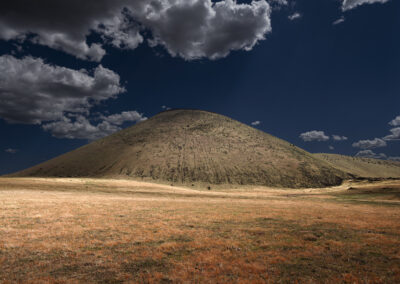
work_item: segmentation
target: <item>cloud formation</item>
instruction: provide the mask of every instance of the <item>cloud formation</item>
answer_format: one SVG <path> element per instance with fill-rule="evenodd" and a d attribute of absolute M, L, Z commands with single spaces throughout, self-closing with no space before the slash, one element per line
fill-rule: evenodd
<path fill-rule="evenodd" d="M 327 141 L 330 139 L 329 136 L 325 135 L 324 131 L 318 131 L 315 130 L 307 132 L 300 134 L 299 138 L 300 137 L 303 141 L 307 142 L 316 141 Z"/>
<path fill-rule="evenodd" d="M 336 135 L 332 135 L 332 139 L 335 141 L 345 141 L 349 139 L 345 136 Z"/>
<path fill-rule="evenodd" d="M 333 22 L 332 25 L 337 25 L 342 23 L 345 22 L 345 19 L 346 18 L 342 17 L 338 19 Z"/>
<path fill-rule="evenodd" d="M 179 56 L 187 60 L 202 58 L 216 59 L 227 56 L 233 50 L 250 50 L 271 31 L 270 14 L 271 9 L 268 3 L 264 0 L 253 1 L 249 4 L 239 4 L 233 0 L 225 0 L 217 2 L 206 0 L 91 0 L 82 1 L 74 0 L 65 1 L 43 0 L 39 1 L 22 0 L 2 1 L 0 5 L 0 39 L 9 40 L 29 41 L 68 53 L 81 59 L 99 61 L 105 56 L 104 44 L 109 44 L 117 48 L 134 49 L 144 41 L 145 30 L 151 32 L 147 39 L 151 46 L 162 45 L 173 56 Z M 87 44 L 87 36 L 93 32 L 97 33 L 102 37 L 102 42 Z"/>
<path fill-rule="evenodd" d="M 388 160 L 400 162 L 400 157 L 388 157 Z"/>
<path fill-rule="evenodd" d="M 151 45 L 161 45 L 165 47 L 172 56 L 179 56 L 188 60 L 196 59 L 205 57 L 211 59 L 216 59 L 227 56 L 233 50 L 251 50 L 257 42 L 264 39 L 266 34 L 271 31 L 270 16 L 270 7 L 266 1 L 254 1 L 249 4 L 237 4 L 236 1 L 230 0 L 222 1 L 214 3 L 210 0 L 177 0 L 173 1 L 159 1 L 159 6 L 147 6 L 152 12 L 146 12 L 146 17 L 140 14 L 141 22 L 152 31 L 153 37 L 150 41 Z"/>
<path fill-rule="evenodd" d="M 386 159 L 387 157 L 384 153 L 380 153 L 378 154 L 374 152 L 371 150 L 361 150 L 363 151 L 359 151 L 356 155 L 356 157 L 368 158 L 381 159 Z"/>
<path fill-rule="evenodd" d="M 9 148 L 4 150 L 6 153 L 12 154 L 16 154 L 18 151 L 18 149 Z"/>
<path fill-rule="evenodd" d="M 396 118 L 389 122 L 389 125 L 394 126 L 400 126 L 400 116 L 397 116 Z"/>
<path fill-rule="evenodd" d="M 257 126 L 261 124 L 261 121 L 257 121 L 259 120 L 252 122 L 251 125 L 253 126 Z"/>
<path fill-rule="evenodd" d="M 127 111 L 107 116 L 99 114 L 94 125 L 89 118 L 91 107 L 103 101 L 114 98 L 126 90 L 121 86 L 119 75 L 110 70 L 105 68 L 100 65 L 91 72 L 83 69 L 75 70 L 48 64 L 39 58 L 27 57 L 20 59 L 8 55 L 0 56 L 0 117 L 10 123 L 37 124 L 57 138 L 80 139 L 94 140 L 108 135 L 118 131 L 125 122 L 137 122 L 147 119 L 136 111 Z"/>
<path fill-rule="evenodd" d="M 39 1 L 19 0 L 13 1 L 2 1 L 0 5 L 0 38 L 6 40 L 14 39 L 31 41 L 35 43 L 66 52 L 82 59 L 98 61 L 104 56 L 105 51 L 100 44 L 87 44 L 86 38 L 96 26 L 98 22 L 103 22 L 107 19 L 112 18 L 120 13 L 120 1 L 81 1 L 75 0 L 63 1 L 43 0 Z"/>
<path fill-rule="evenodd" d="M 296 12 L 293 14 L 288 16 L 288 19 L 292 21 L 296 19 L 298 19 L 302 17 L 302 15 L 300 13 Z"/>
<path fill-rule="evenodd" d="M 344 0 L 342 4 L 342 9 L 343 11 L 347 11 L 355 8 L 361 5 L 368 4 L 380 3 L 382 4 L 387 2 L 390 0 Z"/>
<path fill-rule="evenodd" d="M 289 0 L 270 0 L 269 2 L 279 6 L 287 6 L 289 4 L 288 1 Z"/>
<path fill-rule="evenodd" d="M 98 102 L 113 98 L 126 90 L 120 85 L 120 79 L 119 75 L 108 69 L 100 65 L 92 72 L 83 69 L 78 71 L 45 63 L 41 58 L 26 57 L 22 59 L 18 59 L 12 56 L 5 55 L 0 57 L 0 117 L 11 123 L 39 124 L 45 121 L 52 121 L 62 119 L 66 112 L 83 113 L 87 113 L 90 107 Z"/>
<path fill-rule="evenodd" d="M 395 127 L 397 128 L 390 129 L 391 134 L 384 137 L 383 139 L 387 141 L 394 140 L 400 140 L 400 127 Z"/>
<path fill-rule="evenodd" d="M 81 115 L 79 115 L 74 118 L 64 117 L 63 120 L 49 123 L 42 125 L 42 128 L 46 131 L 50 132 L 55 138 L 77 139 L 96 140 L 109 135 L 117 131 L 122 130 L 120 126 L 126 122 L 139 122 L 148 119 L 136 111 L 127 111 L 120 114 L 114 114 L 106 117 L 102 115 L 101 122 L 94 124 L 87 118 Z"/>
<path fill-rule="evenodd" d="M 376 138 L 372 140 L 361 140 L 352 144 L 353 147 L 363 149 L 372 149 L 382 147 L 386 147 L 387 145 L 387 144 L 384 140 L 379 138 Z"/>
<path fill-rule="evenodd" d="M 108 116 L 102 116 L 103 121 L 111 124 L 120 126 L 121 125 L 126 122 L 138 122 L 148 119 L 145 117 L 143 117 L 143 114 L 141 114 L 136 111 L 125 111 L 119 114 L 115 114 Z"/>

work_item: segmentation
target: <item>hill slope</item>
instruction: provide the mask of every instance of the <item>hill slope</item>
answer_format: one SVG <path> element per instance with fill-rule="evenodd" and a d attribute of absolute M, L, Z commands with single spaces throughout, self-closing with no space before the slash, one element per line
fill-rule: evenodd
<path fill-rule="evenodd" d="M 331 165 L 339 170 L 349 174 L 361 177 L 374 178 L 400 178 L 400 162 L 382 160 L 366 158 L 354 157 L 347 156 L 334 154 L 313 154 L 318 158 L 329 163 Z"/>
<path fill-rule="evenodd" d="M 161 182 L 189 184 L 221 184 L 264 185 L 282 187 L 320 187 L 339 184 L 345 175 L 309 153 L 289 143 L 224 116 L 204 111 L 194 110 L 171 110 L 159 114 L 143 122 L 36 166 L 13 175 L 16 176 L 73 177 L 128 177 L 147 180 L 156 180 Z"/>

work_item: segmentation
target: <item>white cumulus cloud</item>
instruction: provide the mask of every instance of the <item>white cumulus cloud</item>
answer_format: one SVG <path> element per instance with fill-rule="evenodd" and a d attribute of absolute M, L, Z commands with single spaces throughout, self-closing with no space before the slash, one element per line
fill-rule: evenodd
<path fill-rule="evenodd" d="M 91 122 L 86 116 L 79 115 L 73 118 L 65 117 L 61 120 L 42 125 L 42 128 L 46 131 L 50 132 L 55 138 L 78 139 L 95 140 L 109 135 L 117 131 L 122 130 L 120 126 L 126 122 L 139 122 L 148 119 L 136 111 L 126 111 L 119 114 L 115 114 L 108 116 L 102 116 L 101 121 L 96 124 Z"/>
<path fill-rule="evenodd" d="M 261 121 L 257 121 L 259 120 L 251 122 L 252 127 L 253 126 L 257 126 L 261 124 Z"/>
<path fill-rule="evenodd" d="M 387 141 L 394 140 L 400 140 L 400 127 L 398 127 L 390 129 L 391 134 L 384 137 L 383 139 Z"/>
<path fill-rule="evenodd" d="M 75 70 L 48 64 L 39 58 L 27 57 L 20 59 L 8 55 L 0 56 L 0 117 L 11 123 L 38 124 L 47 121 L 62 119 L 66 112 L 85 113 L 90 107 L 99 102 L 107 99 L 114 98 L 125 90 L 120 84 L 120 79 L 119 75 L 108 69 L 100 65 L 92 72 L 85 70 Z"/>
<path fill-rule="evenodd" d="M 115 114 L 108 116 L 102 116 L 103 120 L 114 125 L 121 125 L 126 122 L 139 122 L 147 119 L 147 118 L 142 116 L 144 115 L 136 111 L 125 111 L 119 114 Z"/>
<path fill-rule="evenodd" d="M 114 98 L 126 90 L 120 85 L 120 75 L 100 65 L 92 71 L 82 70 L 75 70 L 57 66 L 46 63 L 40 58 L 27 57 L 20 59 L 8 55 L 0 56 L 0 117 L 10 123 L 31 124 L 37 124 L 57 138 L 80 139 L 94 140 L 108 135 L 120 130 L 122 125 L 127 122 L 137 122 L 147 119 L 136 111 L 126 111 L 108 116 L 98 115 L 96 123 L 92 123 L 89 118 L 91 108 L 102 101 Z M 8 149 L 9 154 L 13 149 Z"/>
<path fill-rule="evenodd" d="M 304 141 L 308 142 L 315 141 L 328 141 L 330 138 L 322 131 L 313 130 L 313 131 L 306 132 L 301 134 L 300 135 L 299 137 Z"/>
<path fill-rule="evenodd" d="M 384 139 L 376 138 L 375 139 L 369 140 L 361 140 L 352 144 L 353 147 L 357 148 L 366 149 L 370 149 L 382 147 L 386 147 L 387 145 L 387 144 Z"/>
<path fill-rule="evenodd" d="M 400 126 L 400 116 L 397 116 L 396 118 L 389 122 L 389 125 L 394 126 Z"/>
<path fill-rule="evenodd" d="M 349 139 L 345 136 L 336 135 L 332 135 L 332 139 L 335 141 L 345 141 Z"/>
<path fill-rule="evenodd" d="M 179 56 L 187 60 L 202 58 L 216 59 L 227 56 L 233 50 L 250 50 L 271 31 L 270 13 L 271 9 L 268 3 L 264 0 L 253 1 L 247 4 L 240 4 L 233 0 L 224 0 L 216 2 L 209 0 L 89 0 L 82 1 L 78 0 L 61 1 L 47 0 L 36 1 L 26 0 L 15 0 L 0 2 L 0 39 L 7 40 L 17 39 L 21 41 L 28 41 L 55 49 L 60 50 L 85 60 L 100 61 L 105 54 L 104 45 L 109 44 L 117 48 L 128 49 L 134 49 L 147 39 L 152 46 L 161 45 L 173 56 Z M 102 41 L 89 44 L 87 38 L 92 32 L 98 33 Z"/>

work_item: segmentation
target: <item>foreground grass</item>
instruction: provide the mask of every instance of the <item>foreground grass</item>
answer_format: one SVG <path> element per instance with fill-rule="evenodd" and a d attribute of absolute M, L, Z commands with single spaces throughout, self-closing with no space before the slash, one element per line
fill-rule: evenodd
<path fill-rule="evenodd" d="M 0 179 L 0 282 L 47 283 L 82 282 L 118 283 L 127 282 L 150 283 L 179 283 L 186 282 L 233 283 L 298 282 L 365 283 L 400 283 L 400 207 L 395 184 L 370 187 L 366 185 L 350 190 L 339 188 L 332 190 L 307 190 L 289 191 L 260 189 L 230 192 L 197 191 L 172 187 L 124 181 L 102 180 Z M 372 203 L 378 197 L 379 204 Z M 380 206 L 386 202 L 391 206 Z"/>

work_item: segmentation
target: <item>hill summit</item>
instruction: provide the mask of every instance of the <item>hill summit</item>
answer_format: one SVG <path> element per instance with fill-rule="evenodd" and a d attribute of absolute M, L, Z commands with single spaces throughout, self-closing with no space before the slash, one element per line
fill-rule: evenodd
<path fill-rule="evenodd" d="M 159 182 L 198 185 L 214 184 L 223 185 L 260 185 L 280 187 L 321 187 L 340 184 L 345 174 L 324 161 L 289 143 L 256 129 L 219 114 L 198 110 L 170 110 L 158 114 L 147 120 L 48 161 L 13 175 L 16 176 L 59 177 L 119 177 L 158 181 Z"/>

